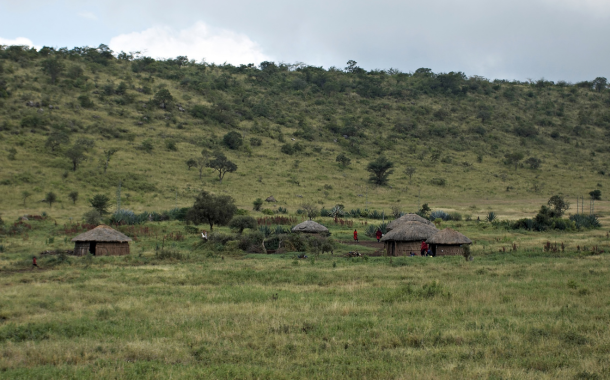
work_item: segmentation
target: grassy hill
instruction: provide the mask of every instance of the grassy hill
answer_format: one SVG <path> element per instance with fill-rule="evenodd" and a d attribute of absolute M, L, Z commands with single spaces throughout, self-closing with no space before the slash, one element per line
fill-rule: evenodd
<path fill-rule="evenodd" d="M 551 194 L 562 193 L 571 199 L 607 185 L 610 119 L 610 93 L 602 79 L 575 84 L 541 80 L 530 83 L 469 77 L 461 73 L 436 73 L 421 68 L 412 73 L 377 70 L 367 72 L 352 62 L 345 70 L 271 63 L 238 66 L 198 63 L 182 58 L 159 60 L 122 54 L 116 59 L 103 44 L 100 48 L 34 49 L 12 46 L 0 49 L 0 208 L 5 216 L 11 217 L 50 208 L 40 201 L 52 190 L 59 197 L 52 214 L 62 219 L 79 218 L 88 207 L 86 199 L 99 192 L 114 199 L 117 186 L 122 181 L 122 205 L 137 212 L 191 205 L 194 196 L 201 189 L 233 195 L 240 207 L 251 209 L 252 200 L 272 195 L 292 213 L 304 201 L 330 206 L 340 202 L 344 206 L 388 210 L 393 206 L 412 211 L 425 202 L 436 208 L 465 210 L 474 205 L 483 210 L 490 205 L 506 204 L 505 217 L 532 214 Z M 186 160 L 202 157 L 201 152 L 221 150 L 239 167 L 235 173 L 228 173 L 221 184 L 212 169 L 204 168 L 201 180 L 197 168 L 188 169 Z M 374 186 L 368 180 L 367 164 L 383 154 L 396 165 L 387 186 Z M 86 159 L 75 169 L 65 152 L 86 144 Z M 244 143 L 232 150 L 222 140 L 230 131 L 239 132 Z M 104 150 L 118 148 L 104 171 Z M 343 169 L 335 160 L 343 152 L 352 162 Z M 79 198 L 74 206 L 67 194 L 78 190 Z M 411 179 L 403 172 L 408 166 L 416 169 Z M 61 142 L 56 148 L 48 144 L 50 136 Z M 23 191 L 34 194 L 24 202 Z"/>

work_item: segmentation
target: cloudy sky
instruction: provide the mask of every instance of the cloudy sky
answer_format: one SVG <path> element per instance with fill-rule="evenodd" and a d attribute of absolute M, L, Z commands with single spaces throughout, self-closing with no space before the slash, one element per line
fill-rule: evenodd
<path fill-rule="evenodd" d="M 366 69 L 396 69 L 407 72 L 426 66 L 436 72 L 462 71 L 469 75 L 479 75 L 494 79 L 539 79 L 577 81 L 594 79 L 599 76 L 610 78 L 610 0 L 381 0 L 373 1 L 351 0 L 316 0 L 302 1 L 278 0 L 176 0 L 172 1 L 146 0 L 0 0 L 0 44 L 25 44 L 60 47 L 109 45 L 115 51 L 142 51 L 146 55 L 165 58 L 186 55 L 190 58 L 218 63 L 258 63 L 269 60 L 291 63 L 298 62 L 327 67 L 343 67 L 350 58 Z"/>

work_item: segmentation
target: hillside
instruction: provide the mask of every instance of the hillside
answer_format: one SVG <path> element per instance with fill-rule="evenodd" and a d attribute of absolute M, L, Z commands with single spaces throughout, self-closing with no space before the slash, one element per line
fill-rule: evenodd
<path fill-rule="evenodd" d="M 118 184 L 122 182 L 121 205 L 134 211 L 161 210 L 190 205 L 200 188 L 232 195 L 240 207 L 251 209 L 252 200 L 272 195 L 292 213 L 302 202 L 388 210 L 393 206 L 412 211 L 420 204 L 457 209 L 515 202 L 523 206 L 505 210 L 508 217 L 534 212 L 549 196 L 560 192 L 572 199 L 599 188 L 603 195 L 609 177 L 610 93 L 603 78 L 576 84 L 540 80 L 529 83 L 489 79 L 457 73 L 435 73 L 425 68 L 406 74 L 395 70 L 362 70 L 351 60 L 345 69 L 266 63 L 238 66 L 197 63 L 181 57 L 161 61 L 122 53 L 114 56 L 103 44 L 99 48 L 35 49 L 13 46 L 0 48 L 0 210 L 8 218 L 50 208 L 41 201 L 49 191 L 57 194 L 58 202 L 51 206 L 55 218 L 80 218 L 87 207 L 86 199 L 99 192 L 114 199 Z M 212 169 L 203 168 L 201 180 L 197 167 L 189 168 L 186 160 L 202 158 L 202 150 L 209 153 L 220 150 L 237 165 L 237 172 L 227 173 L 221 184 Z M 387 186 L 374 186 L 368 180 L 367 164 L 383 154 L 395 165 Z M 223 138 L 231 130 L 240 134 L 244 143 L 231 149 Z M 68 155 L 79 148 L 85 159 L 74 166 Z M 352 163 L 342 168 L 335 158 L 343 153 Z M 74 205 L 67 195 L 74 190 L 80 194 Z M 106 166 L 104 156 L 111 149 L 117 150 Z M 406 167 L 416 168 L 411 179 L 405 172 Z M 23 191 L 33 194 L 24 200 Z"/>

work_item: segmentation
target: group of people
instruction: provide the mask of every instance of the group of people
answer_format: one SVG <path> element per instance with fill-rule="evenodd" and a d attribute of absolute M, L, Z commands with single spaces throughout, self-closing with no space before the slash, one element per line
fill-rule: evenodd
<path fill-rule="evenodd" d="M 432 251 L 431 246 L 430 246 L 423 240 L 422 239 L 421 246 L 421 250 L 420 252 L 421 256 L 427 256 L 434 257 L 436 254 Z M 411 256 L 415 256 L 414 252 L 413 254 L 412 252 Z"/>
<path fill-rule="evenodd" d="M 377 229 L 376 233 L 375 235 L 378 242 L 380 242 L 381 237 L 382 239 L 383 234 L 380 229 Z M 353 237 L 355 242 L 359 242 L 358 237 L 358 233 L 356 229 L 355 229 L 353 233 Z"/>

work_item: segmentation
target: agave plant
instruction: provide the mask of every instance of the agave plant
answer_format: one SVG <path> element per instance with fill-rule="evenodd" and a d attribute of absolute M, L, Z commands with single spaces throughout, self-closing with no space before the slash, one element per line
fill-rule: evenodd
<path fill-rule="evenodd" d="M 344 209 L 339 206 L 334 206 L 330 211 L 330 216 L 334 218 L 343 217 L 345 214 Z"/>
<path fill-rule="evenodd" d="M 495 221 L 497 218 L 497 216 L 495 212 L 491 211 L 487 214 L 486 220 L 491 223 Z"/>

